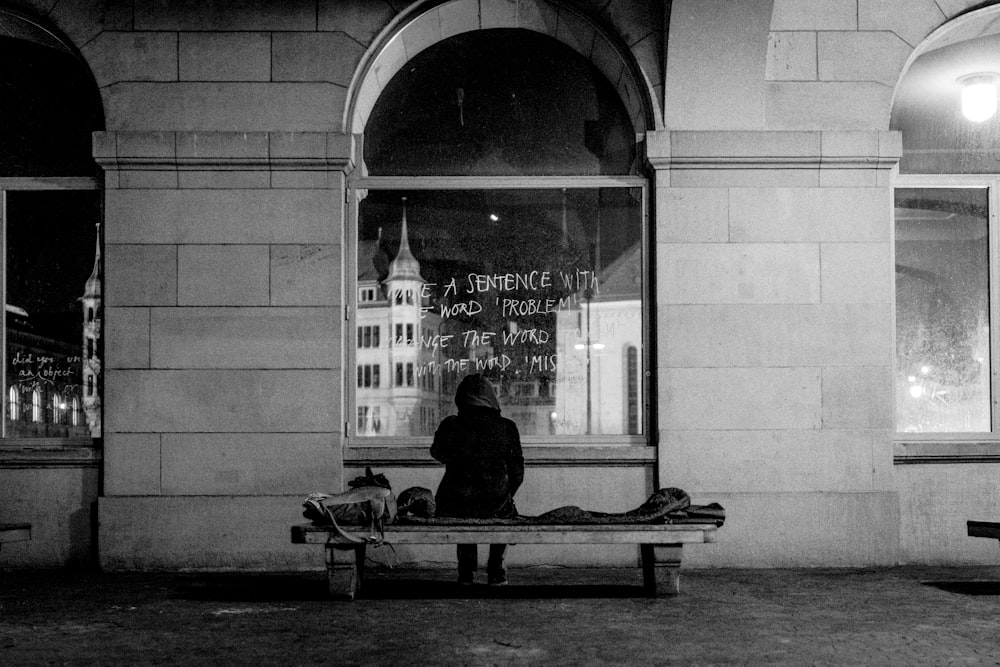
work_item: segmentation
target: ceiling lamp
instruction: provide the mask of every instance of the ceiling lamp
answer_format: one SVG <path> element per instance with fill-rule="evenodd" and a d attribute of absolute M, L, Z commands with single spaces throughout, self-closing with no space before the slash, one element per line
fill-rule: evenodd
<path fill-rule="evenodd" d="M 996 82 L 998 76 L 993 73 L 976 73 L 963 76 L 958 79 L 958 83 L 962 86 L 961 99 L 962 112 L 968 120 L 975 122 L 982 122 L 990 118 L 996 113 L 998 106 Z"/>

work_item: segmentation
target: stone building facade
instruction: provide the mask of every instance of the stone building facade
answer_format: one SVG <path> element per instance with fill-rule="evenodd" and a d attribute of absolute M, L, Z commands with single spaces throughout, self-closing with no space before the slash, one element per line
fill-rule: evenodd
<path fill-rule="evenodd" d="M 397 488 L 435 487 L 441 474 L 422 443 L 375 443 L 352 437 L 356 271 L 356 221 L 366 125 L 382 91 L 420 52 L 455 35 L 495 29 L 531 31 L 575 50 L 611 82 L 633 124 L 647 199 L 646 313 L 648 432 L 626 441 L 584 442 L 564 437 L 527 443 L 527 475 L 517 503 L 528 514 L 569 504 L 615 512 L 638 506 L 656 486 L 682 487 L 698 502 L 720 502 L 728 513 L 717 543 L 689 550 L 685 562 L 698 566 L 867 566 L 906 563 L 995 563 L 995 545 L 964 538 L 965 519 L 996 517 L 1000 507 L 996 479 L 1000 442 L 992 433 L 906 440 L 895 434 L 893 196 L 907 134 L 892 126 L 894 94 L 914 60 L 955 26 L 1000 17 L 1000 6 L 975 0 L 448 0 L 444 1 L 324 0 L 221 2 L 130 0 L 7 0 L 18 15 L 65 36 L 91 71 L 103 105 L 105 127 L 91 136 L 103 186 L 103 440 L 91 449 L 65 447 L 57 467 L 13 443 L 0 445 L 1 520 L 31 520 L 38 540 L 4 548 L 3 564 L 50 564 L 66 560 L 65 535 L 44 526 L 67 523 L 42 502 L 55 485 L 68 500 L 57 511 L 80 518 L 95 501 L 94 535 L 74 532 L 108 569 L 184 568 L 287 569 L 319 566 L 317 553 L 289 544 L 288 526 L 300 519 L 300 499 L 313 490 L 335 490 L 368 465 L 385 473 Z M 522 548 L 511 552 L 511 564 L 635 564 L 638 554 L 627 548 Z M 404 560 L 449 562 L 451 553 L 402 551 Z M 100 485 L 91 477 L 99 456 Z"/>

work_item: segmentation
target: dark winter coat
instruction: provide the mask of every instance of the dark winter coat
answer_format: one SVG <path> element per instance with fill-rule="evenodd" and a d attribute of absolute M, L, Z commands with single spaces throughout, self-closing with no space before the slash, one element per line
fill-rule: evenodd
<path fill-rule="evenodd" d="M 463 378 L 456 395 L 458 415 L 446 417 L 437 430 L 431 450 L 432 457 L 446 464 L 445 474 L 437 490 L 436 501 L 438 515 L 473 518 L 508 518 L 518 515 L 512 497 L 523 481 L 524 465 L 518 430 L 514 422 L 501 416 L 498 402 L 490 384 L 478 374 Z"/>

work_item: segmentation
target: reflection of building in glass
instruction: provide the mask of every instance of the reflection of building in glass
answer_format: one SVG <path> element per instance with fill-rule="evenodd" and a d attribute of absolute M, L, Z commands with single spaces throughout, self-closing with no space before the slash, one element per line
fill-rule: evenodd
<path fill-rule="evenodd" d="M 7 437 L 84 437 L 89 435 L 80 397 L 80 351 L 77 346 L 34 333 L 31 326 L 28 313 L 22 309 L 8 304 L 6 308 L 7 314 Z"/>
<path fill-rule="evenodd" d="M 587 288 L 582 291 L 575 309 L 557 313 L 556 334 L 558 360 L 555 409 L 550 417 L 555 434 L 639 434 L 644 417 L 642 403 L 642 319 L 640 246 L 623 253 L 599 275 L 597 289 Z"/>
<path fill-rule="evenodd" d="M 359 244 L 359 276 L 358 280 L 356 430 L 359 435 L 372 436 L 419 435 L 433 433 L 440 418 L 440 375 L 435 371 L 433 362 L 438 361 L 440 346 L 434 337 L 439 333 L 440 317 L 431 311 L 421 312 L 427 300 L 423 295 L 425 281 L 420 272 L 420 265 L 410 250 L 405 209 L 402 218 L 399 250 L 382 277 L 378 261 L 385 258 L 379 241 Z"/>
<path fill-rule="evenodd" d="M 84 320 L 83 325 L 83 342 L 82 381 L 83 407 L 92 437 L 100 437 L 102 428 L 101 411 L 101 361 L 100 356 L 102 287 L 100 237 L 100 228 L 98 224 L 94 266 L 91 274 L 85 284 L 84 294 L 81 300 Z"/>
<path fill-rule="evenodd" d="M 371 191 L 362 202 L 362 239 L 359 243 L 359 311 L 382 305 L 374 300 L 385 299 L 390 258 L 396 255 L 395 238 L 388 247 L 381 231 L 383 227 L 394 229 L 400 197 L 405 197 L 411 217 L 419 216 L 420 229 L 411 229 L 408 242 L 420 259 L 420 285 L 425 291 L 424 309 L 433 308 L 435 326 L 448 344 L 436 347 L 429 370 L 438 376 L 437 395 L 428 396 L 441 418 L 454 410 L 451 397 L 458 382 L 469 373 L 482 373 L 493 385 L 505 416 L 514 420 L 523 436 L 587 435 L 586 419 L 560 420 L 555 398 L 562 392 L 568 401 L 578 394 L 587 397 L 586 386 L 573 387 L 574 377 L 556 374 L 564 361 L 572 366 L 580 356 L 572 336 L 567 350 L 557 350 L 557 329 L 580 326 L 577 315 L 585 310 L 587 288 L 591 288 L 591 316 L 598 308 L 606 321 L 616 309 L 638 335 L 642 326 L 642 293 L 639 242 L 641 234 L 641 197 L 637 189 L 581 189 L 569 192 L 565 189 L 503 191 L 502 196 L 490 191 Z M 641 433 L 643 383 L 638 380 L 642 347 L 637 335 L 631 342 L 634 349 L 623 351 L 610 405 L 598 407 L 612 381 L 592 376 L 591 392 L 592 414 L 610 411 L 615 415 L 601 418 L 602 430 L 591 430 L 592 434 L 619 435 Z M 373 366 L 375 338 L 399 337 L 395 331 L 380 327 L 377 335 L 370 319 L 358 320 L 358 389 L 363 394 L 385 393 L 398 369 Z M 373 419 L 368 396 L 358 402 L 360 423 Z M 623 274 L 630 262 L 636 265 L 627 285 Z M 602 255 L 610 260 L 603 271 L 597 270 Z M 380 407 L 376 415 L 384 426 L 386 409 Z M 380 390 L 373 386 L 378 372 Z M 563 392 L 562 377 L 569 383 Z M 433 427 L 421 432 L 430 436 Z"/>

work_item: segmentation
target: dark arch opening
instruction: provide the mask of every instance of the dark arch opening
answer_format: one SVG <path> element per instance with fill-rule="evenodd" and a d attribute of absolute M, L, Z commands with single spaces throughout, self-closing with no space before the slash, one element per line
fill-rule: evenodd
<path fill-rule="evenodd" d="M 20 29 L 4 31 L 29 37 L 28 27 L 48 39 L 30 39 L 7 36 L 0 36 L 0 125 L 0 176 L 13 177 L 58 176 L 96 176 L 97 168 L 92 158 L 92 132 L 103 129 L 103 112 L 100 96 L 91 73 L 83 61 L 49 33 L 23 19 L 4 12 L 0 14 L 0 27 L 10 25 Z"/>
<path fill-rule="evenodd" d="M 387 85 L 374 108 L 366 128 L 364 154 L 370 176 L 461 175 L 603 175 L 636 173 L 635 133 L 628 115 L 614 87 L 590 62 L 565 45 L 549 37 L 521 29 L 494 29 L 464 33 L 435 44 L 410 60 Z"/>

